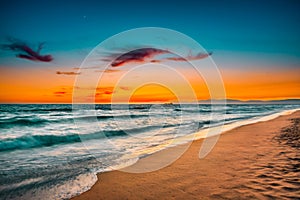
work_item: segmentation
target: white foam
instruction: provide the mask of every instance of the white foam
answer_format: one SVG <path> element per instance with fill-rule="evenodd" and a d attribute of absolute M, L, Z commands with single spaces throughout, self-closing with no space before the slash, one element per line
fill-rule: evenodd
<path fill-rule="evenodd" d="M 18 197 L 18 199 L 26 200 L 29 199 L 33 200 L 50 199 L 69 199 L 80 194 L 89 190 L 97 181 L 97 177 L 96 173 L 90 173 L 88 174 L 82 174 L 77 176 L 76 179 L 72 180 L 67 180 L 64 182 L 58 185 L 51 185 L 51 187 L 46 187 L 48 186 L 38 188 L 33 190 L 31 190 Z M 13 199 L 15 198 L 10 198 Z"/>
<path fill-rule="evenodd" d="M 132 165 L 136 163 L 139 159 L 139 157 L 131 155 L 125 155 L 123 156 L 119 159 L 118 164 L 105 168 L 104 170 L 98 172 L 104 172 L 108 171 L 119 170 Z"/>

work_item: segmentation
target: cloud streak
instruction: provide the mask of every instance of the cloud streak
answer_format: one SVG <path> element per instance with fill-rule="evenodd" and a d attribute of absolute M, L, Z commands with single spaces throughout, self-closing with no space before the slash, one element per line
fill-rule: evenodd
<path fill-rule="evenodd" d="M 28 45 L 24 42 L 11 38 L 10 38 L 7 40 L 11 43 L 9 44 L 5 44 L 1 45 L 2 49 L 7 50 L 13 51 L 14 52 L 18 52 L 18 54 L 16 54 L 16 57 L 33 61 L 44 62 L 51 62 L 53 59 L 52 55 L 48 54 L 49 55 L 41 55 L 40 52 L 42 50 L 44 43 L 40 43 L 37 49 L 38 50 L 34 50 Z"/>
<path fill-rule="evenodd" d="M 110 69 L 106 69 L 104 70 L 95 70 L 95 72 L 100 72 L 107 73 L 111 73 L 120 72 L 121 70 Z"/>
<path fill-rule="evenodd" d="M 185 57 L 182 57 L 175 55 L 171 52 L 167 50 L 165 50 L 154 48 L 141 48 L 139 49 L 133 50 L 121 55 L 115 59 L 116 55 L 117 54 L 112 53 L 106 57 L 101 60 L 106 61 L 108 61 L 113 60 L 111 64 L 112 67 L 119 67 L 125 65 L 129 63 L 134 63 L 151 62 L 156 63 L 164 61 L 177 61 L 175 62 L 182 61 L 197 60 L 204 59 L 212 55 L 212 52 L 208 53 L 199 53 L 195 55 L 189 55 Z"/>
<path fill-rule="evenodd" d="M 192 56 L 194 55 L 190 55 L 186 57 L 170 57 L 166 58 L 166 60 L 179 61 L 185 61 L 198 60 L 206 58 L 212 55 L 212 52 L 208 52 L 210 53 L 197 53 L 199 54 Z"/>
<path fill-rule="evenodd" d="M 77 72 L 68 72 L 60 71 L 56 71 L 56 74 L 59 75 L 78 75 L 81 73 Z"/>
<path fill-rule="evenodd" d="M 114 87 L 97 87 L 96 90 L 96 96 L 110 95 L 113 94 Z"/>

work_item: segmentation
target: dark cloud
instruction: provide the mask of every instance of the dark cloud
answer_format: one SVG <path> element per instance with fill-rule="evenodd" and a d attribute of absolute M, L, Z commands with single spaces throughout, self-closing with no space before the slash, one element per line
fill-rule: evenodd
<path fill-rule="evenodd" d="M 26 43 L 19 40 L 12 38 L 10 38 L 7 40 L 11 43 L 9 44 L 5 44 L 1 45 L 2 49 L 7 50 L 13 51 L 14 52 L 18 52 L 18 54 L 16 54 L 16 57 L 33 61 L 45 62 L 49 62 L 53 60 L 53 58 L 50 54 L 46 55 L 41 55 L 40 52 L 42 50 L 44 43 L 40 43 L 36 51 L 34 50 L 30 47 Z"/>
<path fill-rule="evenodd" d="M 154 48 L 140 48 L 142 49 L 137 49 L 124 54 L 123 54 L 114 60 L 111 64 L 112 67 L 117 67 L 121 66 L 130 62 L 144 62 L 147 60 L 145 59 L 150 59 L 157 55 L 162 54 L 169 53 L 169 51 L 165 50 L 158 49 Z M 107 58 L 106 59 L 107 61 Z"/>

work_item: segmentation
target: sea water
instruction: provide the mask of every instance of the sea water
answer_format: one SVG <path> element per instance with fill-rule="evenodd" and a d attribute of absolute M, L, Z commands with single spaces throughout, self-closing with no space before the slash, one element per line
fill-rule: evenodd
<path fill-rule="evenodd" d="M 160 105 L 156 104 L 130 105 L 96 105 L 93 110 L 87 109 L 76 109 L 68 104 L 1 104 L 0 109 L 0 199 L 67 199 L 77 195 L 89 189 L 97 180 L 96 173 L 124 167 L 135 163 L 138 159 L 151 153 L 150 149 L 161 149 L 160 145 L 174 139 L 179 138 L 197 139 L 206 136 L 200 133 L 206 130 L 221 126 L 226 131 L 238 126 L 276 117 L 280 113 L 291 110 L 299 109 L 300 105 L 271 105 L 265 104 L 247 105 L 240 104 L 223 106 L 219 105 L 186 105 L 166 104 Z M 133 155 L 128 159 L 124 159 L 124 155 Z M 195 132 L 195 137 L 187 137 Z M 167 148 L 171 146 L 163 146 Z"/>

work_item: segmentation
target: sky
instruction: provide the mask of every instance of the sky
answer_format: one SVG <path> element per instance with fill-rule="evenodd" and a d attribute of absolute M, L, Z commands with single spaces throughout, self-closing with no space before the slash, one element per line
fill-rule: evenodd
<path fill-rule="evenodd" d="M 82 75 L 78 68 L 93 49 L 100 43 L 110 37 L 127 30 L 143 27 L 159 27 L 171 29 L 182 33 L 192 38 L 206 50 L 213 53 L 210 57 L 219 69 L 222 77 L 226 93 L 226 98 L 244 100 L 254 100 L 293 99 L 300 98 L 300 12 L 300 2 L 295 0 L 269 1 L 213 1 L 87 1 L 2 1 L 0 8 L 0 43 L 2 47 L 0 51 L 0 103 L 71 103 L 72 99 L 75 79 Z M 92 91 L 96 102 L 103 103 L 110 103 L 113 94 L 122 95 L 134 87 L 134 83 L 126 83 L 115 88 L 116 81 L 132 67 L 129 62 L 128 66 L 118 68 L 119 72 L 114 73 L 108 72 Z M 150 102 L 154 101 L 163 102 L 176 101 L 176 95 L 168 88 L 156 85 L 150 85 L 136 89 L 130 98 L 130 102 Z M 195 75 L 189 68 L 178 62 L 169 64 L 180 70 L 189 80 L 199 100 L 212 98 L 202 77 Z M 10 46 L 15 42 L 25 44 L 38 54 L 29 58 L 26 52 L 15 46 Z M 148 74 L 160 74 L 155 69 L 145 72 L 144 77 Z M 51 55 L 54 60 L 42 61 L 45 55 Z M 38 44 L 44 42 L 40 52 L 36 51 Z M 172 87 L 181 87 L 174 79 Z M 135 82 L 137 76 L 132 76 L 129 82 Z M 191 100 L 187 94 L 183 100 Z M 171 82 L 173 78 L 168 76 Z"/>

